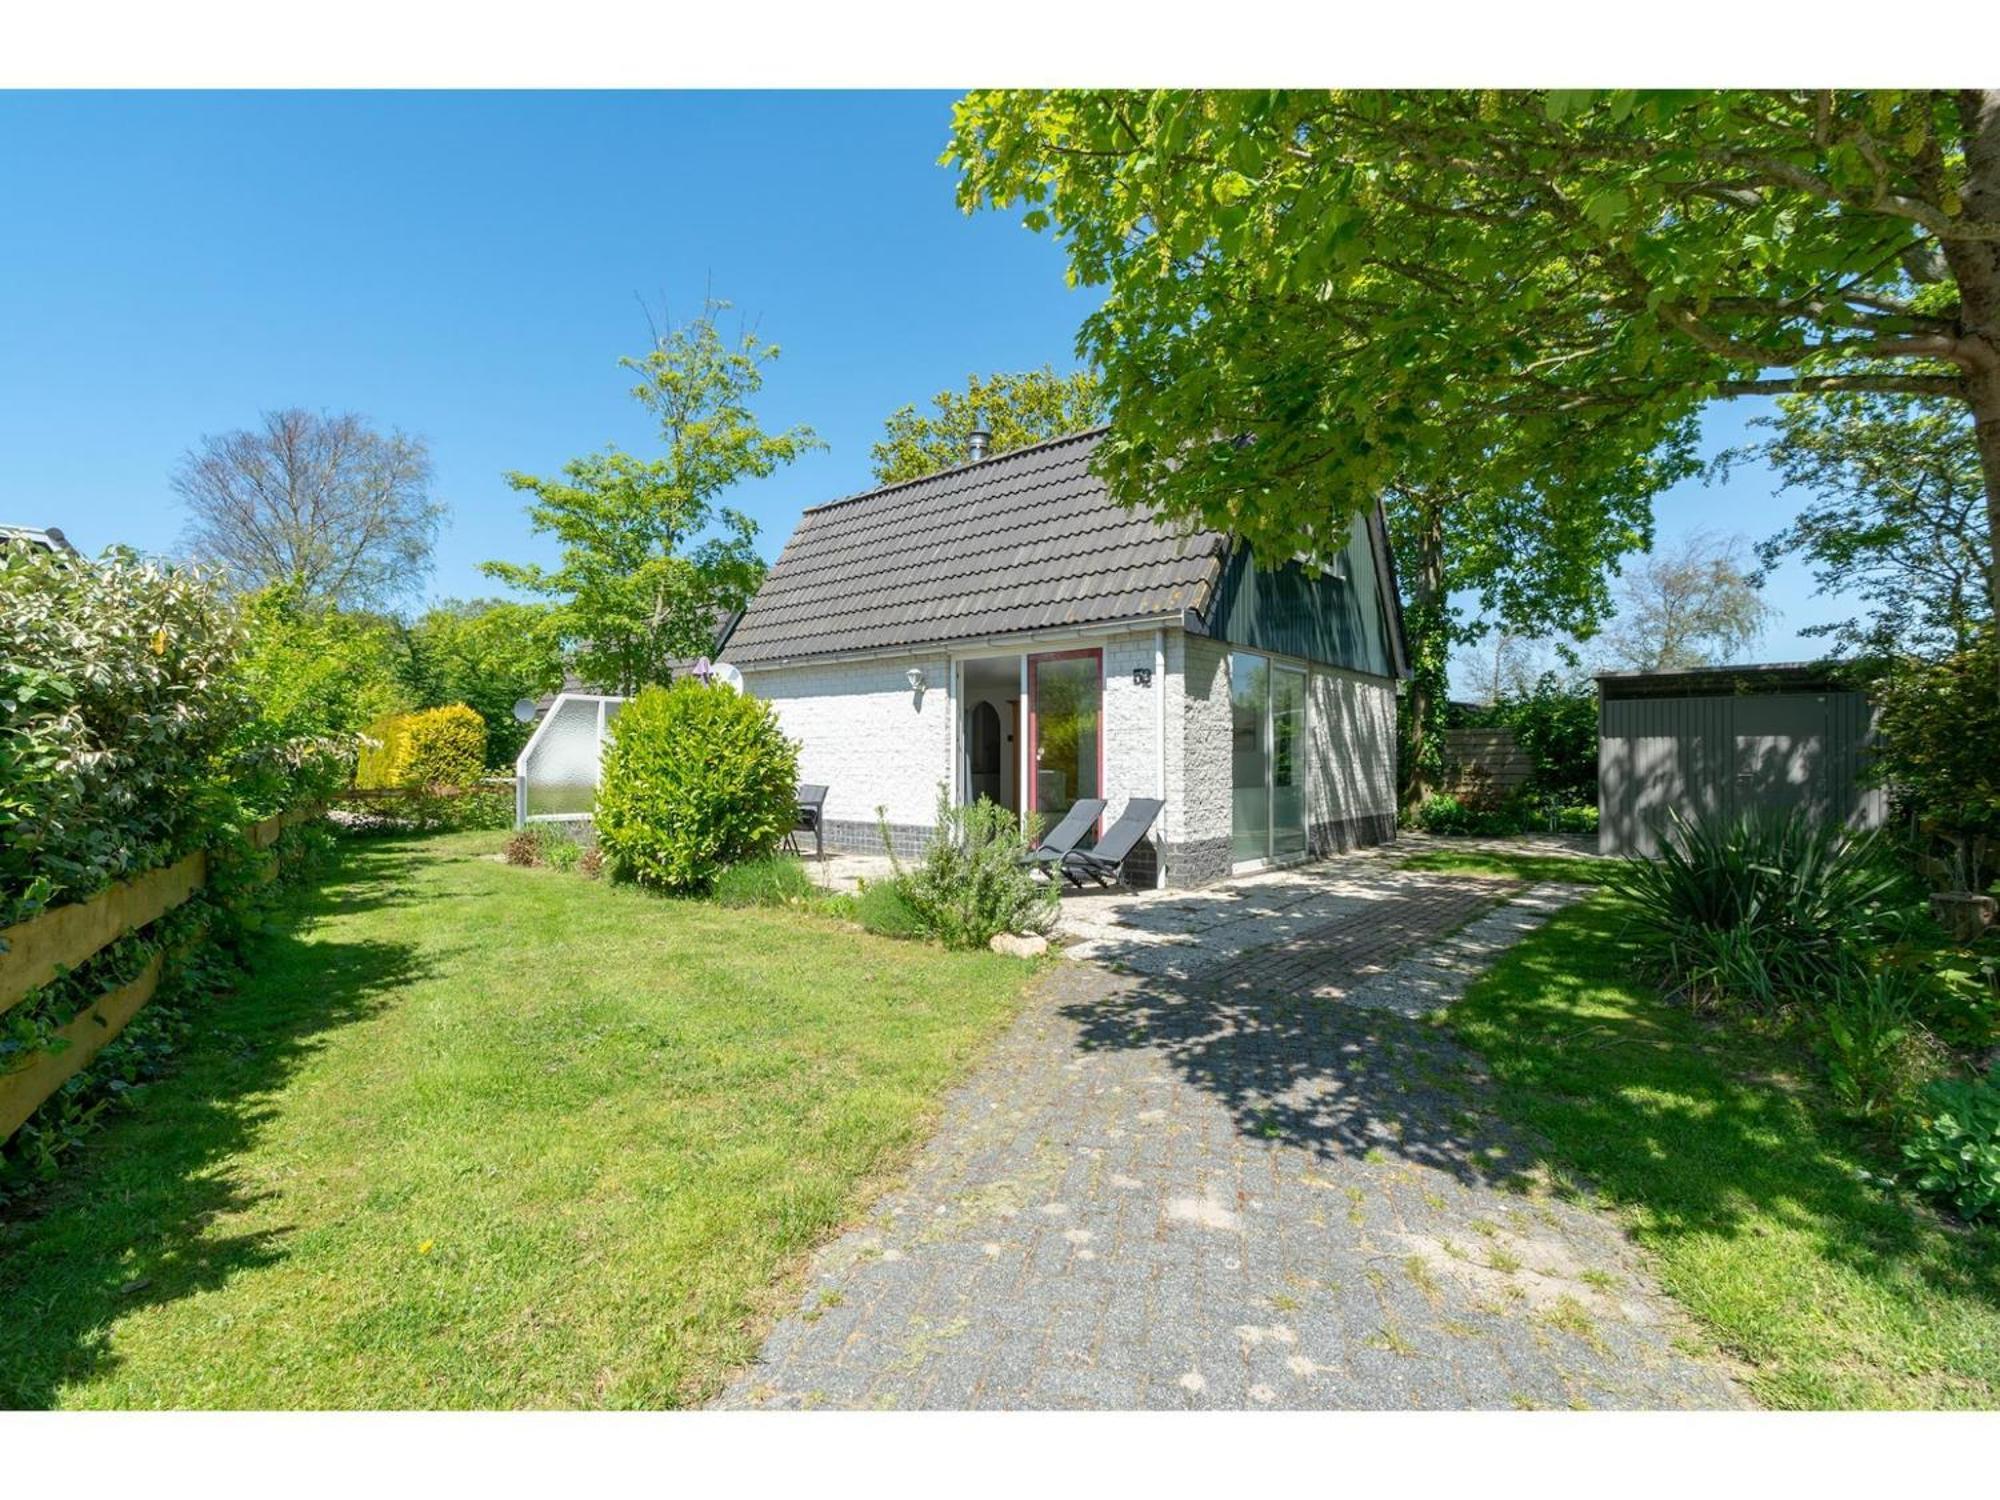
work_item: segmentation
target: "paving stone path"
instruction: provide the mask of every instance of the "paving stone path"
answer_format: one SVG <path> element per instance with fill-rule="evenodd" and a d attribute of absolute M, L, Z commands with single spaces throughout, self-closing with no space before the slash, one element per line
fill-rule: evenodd
<path fill-rule="evenodd" d="M 957 1092 L 907 1184 L 815 1260 L 806 1294 L 720 1401 L 723 1406 L 934 1408 L 1309 1408 L 1704 1407 L 1742 1404 L 1725 1375 L 1675 1347 L 1679 1324 L 1613 1223 L 1539 1182 L 1528 1151 L 1496 1121 L 1474 1061 L 1410 1015 L 1449 1001 L 1502 948 L 1573 895 L 1567 888 L 1432 878 L 1413 883 L 1388 870 L 1327 875 L 1344 919 L 1305 897 L 1272 951 L 1229 944 L 1205 962 L 1180 952 L 1172 966 L 1196 975 L 1114 971 L 1088 962 L 1059 965 L 971 1081 Z M 1370 901 L 1348 901 L 1370 879 L 1388 884 Z"/>

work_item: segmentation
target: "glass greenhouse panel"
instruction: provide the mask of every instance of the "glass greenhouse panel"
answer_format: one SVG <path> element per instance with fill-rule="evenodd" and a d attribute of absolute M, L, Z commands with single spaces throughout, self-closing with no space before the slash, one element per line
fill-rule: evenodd
<path fill-rule="evenodd" d="M 590 816 L 598 784 L 602 751 L 608 727 L 625 700 L 594 695 L 562 694 L 556 699 L 517 760 L 517 821 L 582 819 Z"/>

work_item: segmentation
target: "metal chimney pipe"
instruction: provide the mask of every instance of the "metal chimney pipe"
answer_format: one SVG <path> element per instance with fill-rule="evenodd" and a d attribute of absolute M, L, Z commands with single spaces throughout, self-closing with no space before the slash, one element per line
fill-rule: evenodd
<path fill-rule="evenodd" d="M 968 462 L 978 462 L 987 456 L 992 436 L 991 432 L 982 425 L 978 425 L 968 434 Z"/>

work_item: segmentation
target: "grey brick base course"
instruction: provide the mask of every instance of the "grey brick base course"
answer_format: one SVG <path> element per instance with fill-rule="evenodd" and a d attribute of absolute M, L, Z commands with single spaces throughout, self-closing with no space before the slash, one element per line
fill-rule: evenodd
<path fill-rule="evenodd" d="M 875 855 L 884 853 L 881 825 L 875 822 L 829 819 L 825 823 L 825 845 L 830 850 Z M 921 825 L 892 823 L 887 825 L 892 849 L 899 858 L 918 858 L 934 830 L 932 825 Z"/>

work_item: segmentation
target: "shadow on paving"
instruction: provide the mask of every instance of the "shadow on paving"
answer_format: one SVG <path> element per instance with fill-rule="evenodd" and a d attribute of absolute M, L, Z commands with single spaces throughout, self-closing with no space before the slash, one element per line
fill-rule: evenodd
<path fill-rule="evenodd" d="M 1154 978 L 1124 979 L 1100 998 L 1065 1000 L 1058 1011 L 1077 1027 L 1078 1046 L 1085 1050 L 1143 1048 L 1158 1054 L 1186 1081 L 1222 1102 L 1242 1135 L 1301 1149 L 1322 1158 L 1398 1157 L 1445 1172 L 1467 1185 L 1519 1187 L 1536 1160 L 1533 1153 L 1498 1129 L 1482 1107 L 1491 1102 L 1470 1056 L 1430 1027 L 1391 1013 L 1346 1006 L 1335 1000 L 1268 995 L 1227 984 Z M 1103 990 L 1105 979 L 1079 966 L 1080 990 Z"/>
<path fill-rule="evenodd" d="M 372 839 L 344 844 L 330 872 L 249 945 L 241 987 L 202 1005 L 174 1072 L 146 1086 L 139 1109 L 113 1122 L 63 1163 L 63 1176 L 47 1193 L 15 1206 L 13 1220 L 0 1220 L 0 1407 L 41 1408 L 57 1404 L 63 1386 L 86 1381 L 116 1364 L 109 1337 L 115 1322 L 137 1310 L 217 1288 L 241 1272 L 282 1258 L 284 1229 L 229 1235 L 211 1230 L 218 1217 L 244 1211 L 267 1195 L 248 1191 L 218 1164 L 246 1150 L 273 1115 L 272 1098 L 333 1031 L 376 1014 L 394 990 L 422 976 L 409 947 L 397 943 L 305 941 L 315 918 L 411 901 L 401 842 Z"/>
<path fill-rule="evenodd" d="M 1654 1248 L 1795 1235 L 1801 1243 L 1755 1262 L 1808 1275 L 1836 1268 L 1855 1280 L 1822 1289 L 1864 1320 L 1845 1332 L 1822 1331 L 1824 1365 L 1852 1338 L 1857 1357 L 1893 1359 L 1886 1330 L 1903 1318 L 1931 1328 L 1933 1340 L 1982 1340 L 1971 1308 L 2000 1309 L 2000 1229 L 1968 1229 L 1941 1219 L 1884 1180 L 1895 1166 L 1885 1148 L 1833 1113 L 1810 1078 L 1818 1064 L 1796 1042 L 1709 1020 L 1634 983 L 1643 961 L 1614 905 L 1585 904 L 1559 916 L 1543 934 L 1507 954 L 1438 1026 L 1328 1001 L 1231 990 L 1224 984 L 1135 977 L 1070 985 L 1061 1009 L 1086 1049 L 1149 1049 L 1185 1081 L 1223 1104 L 1241 1136 L 1290 1145 L 1325 1159 L 1402 1160 L 1446 1172 L 1461 1182 L 1517 1189 L 1537 1181 L 1623 1208 Z M 1993 1362 L 1967 1345 L 1927 1386 L 1863 1386 L 1787 1366 L 1793 1351 L 1769 1350 L 1785 1404 L 1835 1405 L 1988 1390 Z"/>

